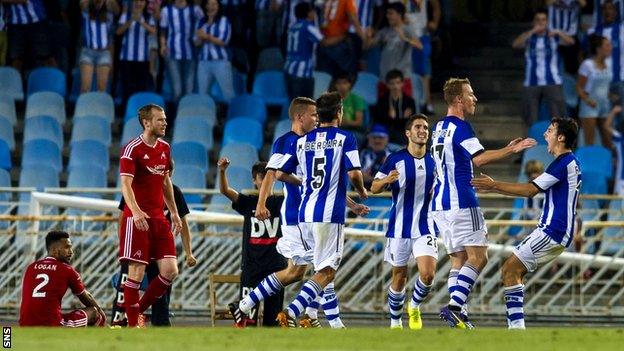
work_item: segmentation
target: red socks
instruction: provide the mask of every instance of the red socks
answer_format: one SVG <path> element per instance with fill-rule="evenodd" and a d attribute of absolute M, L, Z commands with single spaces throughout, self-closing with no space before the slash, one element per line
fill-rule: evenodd
<path fill-rule="evenodd" d="M 147 289 L 138 303 L 139 305 L 139 312 L 141 313 L 148 309 L 154 302 L 164 294 L 171 285 L 172 282 L 163 277 L 159 274 L 156 279 L 152 280 Z M 128 315 L 128 320 L 130 323 L 130 318 Z"/>
<path fill-rule="evenodd" d="M 129 279 L 125 282 L 124 289 L 125 310 L 127 317 L 128 327 L 136 327 L 138 323 L 139 307 L 139 294 L 140 282 Z"/>

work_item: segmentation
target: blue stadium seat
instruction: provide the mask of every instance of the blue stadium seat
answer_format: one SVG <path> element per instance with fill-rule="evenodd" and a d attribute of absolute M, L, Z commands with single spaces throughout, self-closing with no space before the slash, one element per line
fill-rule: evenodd
<path fill-rule="evenodd" d="M 279 47 L 269 47 L 260 51 L 258 58 L 257 72 L 268 71 L 281 71 L 284 66 L 284 58 L 281 51 Z"/>
<path fill-rule="evenodd" d="M 57 173 L 62 171 L 62 163 L 61 152 L 56 143 L 49 140 L 31 140 L 24 143 L 24 149 L 22 155 L 22 168 L 41 165 L 45 165 L 54 169 Z"/>
<path fill-rule="evenodd" d="M 227 118 L 230 119 L 243 116 L 257 120 L 260 124 L 264 124 L 267 118 L 266 104 L 260 96 L 246 94 L 235 97 L 230 104 L 228 108 Z"/>
<path fill-rule="evenodd" d="M 0 92 L 0 116 L 10 121 L 13 126 L 15 126 L 17 122 L 15 103 L 14 98 L 7 94 Z"/>
<path fill-rule="evenodd" d="M 569 109 L 574 109 L 577 107 L 579 98 L 576 89 L 576 81 L 574 77 L 567 73 L 562 74 L 563 81 L 563 85 L 564 97 L 566 104 Z"/>
<path fill-rule="evenodd" d="M 359 72 L 357 79 L 353 87 L 352 91 L 364 99 L 366 103 L 370 106 L 376 105 L 377 101 L 377 85 L 379 80 L 377 76 L 373 74 L 366 72 Z"/>
<path fill-rule="evenodd" d="M 137 118 L 138 114 L 138 110 L 145 105 L 152 103 L 160 106 L 164 108 L 165 104 L 164 100 L 162 96 L 152 92 L 139 92 L 130 96 L 127 103 L 125 113 L 124 121 L 126 122 L 131 119 Z"/>
<path fill-rule="evenodd" d="M 0 214 L 6 215 L 10 214 L 11 208 L 7 203 L 11 201 L 12 197 L 11 193 L 7 192 L 0 192 Z M 11 187 L 10 173 L 5 170 L 0 168 L 0 187 Z M 8 228 L 10 224 L 9 221 L 0 221 L 0 229 L 4 230 Z"/>
<path fill-rule="evenodd" d="M 80 165 L 72 168 L 69 172 L 67 187 L 80 188 L 107 188 L 107 169 L 105 170 L 100 167 L 93 167 L 89 165 Z"/>
<path fill-rule="evenodd" d="M 59 150 L 63 148 L 63 133 L 60 125 L 56 119 L 50 116 L 44 116 L 37 116 L 26 119 L 24 129 L 24 142 L 41 139 L 52 141 L 56 144 Z"/>
<path fill-rule="evenodd" d="M 290 103 L 287 103 L 281 106 L 280 116 L 279 120 L 289 120 L 289 111 Z"/>
<path fill-rule="evenodd" d="M 115 108 L 113 98 L 108 93 L 100 92 L 88 92 L 80 95 L 77 100 L 74 113 L 74 118 L 89 116 L 99 116 L 112 123 L 115 117 Z"/>
<path fill-rule="evenodd" d="M 96 141 L 106 146 L 111 145 L 111 128 L 110 123 L 106 118 L 98 116 L 84 116 L 74 119 L 74 121 L 72 130 L 71 143 L 87 140 Z"/>
<path fill-rule="evenodd" d="M 262 148 L 263 142 L 263 127 L 257 120 L 246 117 L 241 117 L 228 120 L 225 125 L 222 145 L 224 146 L 233 143 L 247 143 L 259 150 Z M 246 131 L 243 133 L 240 131 Z"/>
<path fill-rule="evenodd" d="M 15 150 L 15 138 L 14 133 L 13 126 L 9 120 L 0 115 L 0 140 L 6 143 L 10 150 Z"/>
<path fill-rule="evenodd" d="M 547 145 L 537 145 L 533 147 L 524 151 L 522 158 L 522 162 L 519 175 L 518 182 L 523 183 L 527 181 L 526 175 L 524 173 L 524 168 L 527 162 L 531 160 L 536 160 L 540 161 L 544 165 L 544 169 L 546 169 L 550 163 L 554 160 L 552 156 L 548 153 L 547 149 Z"/>
<path fill-rule="evenodd" d="M 417 73 L 413 73 L 411 78 L 413 93 L 413 99 L 414 97 L 417 112 L 420 112 L 420 108 L 425 102 L 425 95 L 424 86 L 422 81 L 422 77 Z"/>
<path fill-rule="evenodd" d="M 246 168 L 238 167 L 234 166 L 230 166 L 227 170 L 226 174 L 227 174 L 229 185 L 232 188 L 238 191 L 253 189 L 254 188 L 251 175 L 251 170 Z M 210 201 L 211 204 L 216 205 L 229 205 L 230 201 L 226 197 L 222 195 L 213 195 Z M 218 178 L 216 188 L 220 187 Z"/>
<path fill-rule="evenodd" d="M 291 125 L 291 121 L 288 119 L 284 120 L 282 120 L 277 123 L 275 127 L 274 133 L 273 142 L 278 138 L 291 130 L 292 126 Z"/>
<path fill-rule="evenodd" d="M 28 96 L 32 95 L 33 93 L 47 91 L 56 93 L 60 95 L 64 98 L 66 97 L 66 78 L 64 73 L 59 69 L 51 67 L 40 67 L 31 71 L 28 77 L 28 81 L 27 92 Z"/>
<path fill-rule="evenodd" d="M 42 191 L 46 188 L 56 188 L 60 187 L 58 171 L 49 165 L 45 164 L 37 164 L 24 167 L 22 164 L 22 169 L 20 173 L 19 183 L 19 187 L 31 187 L 36 188 L 37 191 Z M 24 192 L 19 194 L 19 202 L 21 203 L 18 207 L 18 214 L 25 215 L 30 213 L 29 209 L 30 193 L 28 192 Z M 41 230 L 45 230 L 49 228 L 52 223 L 48 222 L 43 222 L 39 225 Z M 23 230 L 27 229 L 29 223 L 23 222 L 19 222 L 18 229 Z M 56 214 L 57 212 L 56 208 L 49 210 L 44 210 L 43 214 Z"/>
<path fill-rule="evenodd" d="M 0 140 L 0 169 L 4 169 L 8 171 L 10 171 L 12 167 L 11 152 L 8 145 L 2 140 Z"/>
<path fill-rule="evenodd" d="M 265 71 L 258 73 L 255 77 L 253 85 L 252 93 L 263 98 L 266 104 L 272 106 L 281 106 L 289 101 L 286 89 L 286 84 L 284 74 L 281 70 L 279 71 Z"/>
<path fill-rule="evenodd" d="M 242 73 L 235 69 L 233 69 L 233 79 L 234 91 L 236 96 L 246 94 L 247 90 L 246 86 L 247 84 L 247 78 L 246 74 Z M 229 104 L 229 102 L 224 100 L 222 92 L 216 80 L 213 80 L 209 93 L 213 98 L 217 102 L 223 104 Z"/>
<path fill-rule="evenodd" d="M 612 155 L 610 151 L 604 147 L 600 146 L 584 146 L 579 148 L 574 152 L 579 162 L 583 173 L 589 170 L 600 174 L 609 179 L 611 179 L 613 175 L 612 159 Z M 583 183 L 585 183 L 585 177 L 583 177 Z"/>
<path fill-rule="evenodd" d="M 206 188 L 206 184 L 205 171 L 198 167 L 186 165 L 176 166 L 173 175 L 172 182 L 183 190 L 185 189 L 202 189 Z M 199 194 L 184 194 L 185 200 L 190 204 L 197 204 L 203 202 L 203 195 Z"/>
<path fill-rule="evenodd" d="M 374 46 L 366 51 L 365 55 L 366 63 L 366 71 L 375 75 L 379 76 L 380 72 L 381 50 L 380 46 Z"/>
<path fill-rule="evenodd" d="M 30 94 L 27 100 L 25 118 L 27 119 L 34 116 L 45 115 L 54 117 L 60 125 L 64 125 L 66 118 L 65 102 L 62 96 L 53 92 L 39 92 L 31 95 Z"/>
<path fill-rule="evenodd" d="M 188 94 L 181 98 L 178 104 L 176 118 L 201 116 L 205 118 L 214 125 L 216 121 L 216 107 L 215 102 L 210 95 L 194 94 Z"/>
<path fill-rule="evenodd" d="M 226 145 L 222 147 L 220 151 L 219 158 L 229 158 L 231 166 L 235 167 L 239 167 L 249 169 L 259 160 L 257 151 L 254 147 L 249 144 L 245 143 L 232 143 Z"/>
<path fill-rule="evenodd" d="M 582 171 L 582 180 L 581 193 L 586 194 L 607 194 L 608 186 L 607 184 L 608 180 L 606 176 L 600 172 L 596 172 L 592 169 L 590 170 Z"/>
<path fill-rule="evenodd" d="M 314 93 L 313 95 L 316 100 L 319 97 L 328 90 L 332 79 L 331 75 L 325 72 L 319 71 L 313 71 L 314 85 Z"/>
<path fill-rule="evenodd" d="M 177 119 L 176 122 L 173 135 L 173 143 L 177 143 L 189 141 L 199 143 L 207 150 L 212 149 L 214 144 L 213 135 L 213 125 L 208 122 L 204 117 L 187 117 L 185 118 Z"/>
<path fill-rule="evenodd" d="M 77 167 L 90 167 L 94 169 L 98 168 L 105 172 L 109 170 L 109 154 L 108 145 L 100 143 L 99 141 L 89 140 L 83 140 L 72 143 L 70 153 L 68 168 L 70 172 Z"/>
<path fill-rule="evenodd" d="M 138 118 L 134 118 L 125 122 L 123 128 L 121 142 L 120 147 L 124 147 L 128 142 L 137 137 L 144 131 L 138 120 Z"/>
<path fill-rule="evenodd" d="M 172 157 L 175 161 L 176 167 L 185 165 L 188 166 L 194 166 L 199 168 L 206 172 L 208 171 L 208 156 L 206 148 L 202 144 L 194 142 L 180 142 L 172 145 L 171 154 Z"/>
<path fill-rule="evenodd" d="M 77 68 L 72 69 L 70 73 L 72 78 L 72 82 L 69 93 L 68 101 L 72 103 L 76 103 L 80 95 L 85 93 L 81 93 L 81 76 L 79 67 L 75 67 Z M 97 92 L 97 75 L 94 71 L 92 78 L 92 83 L 89 92 Z M 107 94 L 111 94 L 113 88 L 112 84 L 114 79 L 109 79 L 107 84 L 106 91 Z M 114 99 L 115 104 L 119 105 L 121 101 L 120 97 Z M 120 96 L 122 94 L 116 94 Z"/>
<path fill-rule="evenodd" d="M 541 102 L 539 107 L 538 114 L 538 121 L 550 121 L 554 116 L 551 115 L 550 109 L 548 105 L 544 102 Z"/>
<path fill-rule="evenodd" d="M 533 138 L 539 143 L 537 144 L 546 145 L 547 145 L 546 141 L 543 135 L 544 133 L 547 129 L 550 124 L 550 121 L 540 121 L 533 123 L 530 127 L 528 133 L 528 137 Z"/>
<path fill-rule="evenodd" d="M 24 101 L 24 95 L 23 86 L 20 74 L 15 68 L 8 66 L 0 66 L 0 93 L 5 94 L 17 101 Z"/>

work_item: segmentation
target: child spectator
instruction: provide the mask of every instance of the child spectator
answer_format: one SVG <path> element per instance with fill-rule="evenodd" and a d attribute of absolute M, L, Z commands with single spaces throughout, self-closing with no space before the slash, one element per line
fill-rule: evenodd
<path fill-rule="evenodd" d="M 374 121 L 387 127 L 390 132 L 390 142 L 394 144 L 401 145 L 405 145 L 405 136 L 404 129 L 406 120 L 416 111 L 415 102 L 413 98 L 404 94 L 402 89 L 404 84 L 404 77 L 401 71 L 395 69 L 388 72 L 385 77 L 386 84 L 389 90 L 388 93 L 379 100 L 375 108 L 374 117 Z"/>
<path fill-rule="evenodd" d="M 364 123 L 364 114 L 367 107 L 366 102 L 358 95 L 352 92 L 352 82 L 350 78 L 346 73 L 342 73 L 333 80 L 330 91 L 337 91 L 340 95 L 342 97 L 343 113 L 341 128 L 351 131 L 358 140 L 358 144 L 362 144 L 365 135 L 366 127 Z"/>

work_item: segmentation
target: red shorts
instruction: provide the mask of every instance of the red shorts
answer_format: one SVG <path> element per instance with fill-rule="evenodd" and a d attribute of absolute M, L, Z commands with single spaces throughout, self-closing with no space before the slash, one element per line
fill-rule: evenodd
<path fill-rule="evenodd" d="M 147 219 L 149 228 L 148 231 L 142 231 L 135 227 L 132 217 L 124 216 L 120 228 L 120 241 L 119 260 L 131 261 L 148 264 L 150 260 L 157 260 L 168 257 L 172 258 L 176 258 L 176 251 L 174 238 L 169 223 L 166 219 L 152 218 Z"/>
<path fill-rule="evenodd" d="M 62 314 L 62 318 L 61 322 L 62 326 L 67 327 L 86 327 L 88 324 L 88 318 L 87 313 L 83 310 L 74 310 L 64 314 Z"/>

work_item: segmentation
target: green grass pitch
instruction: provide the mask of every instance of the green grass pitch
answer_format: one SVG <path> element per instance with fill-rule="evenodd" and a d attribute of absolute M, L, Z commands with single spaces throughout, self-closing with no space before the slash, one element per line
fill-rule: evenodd
<path fill-rule="evenodd" d="M 43 351 L 68 350 L 128 350 L 135 351 L 150 350 L 186 351 L 199 350 L 404 350 L 466 351 L 471 350 L 486 351 L 491 350 L 502 351 L 525 350 L 531 351 L 546 350 L 576 350 L 591 351 L 624 350 L 624 329 L 588 328 L 534 328 L 524 331 L 509 331 L 505 329 L 483 328 L 471 331 L 436 328 L 430 328 L 419 331 L 404 330 L 400 331 L 381 328 L 353 328 L 345 330 L 332 330 L 328 328 L 317 330 L 246 329 L 242 330 L 222 327 L 216 328 L 177 327 L 173 328 L 121 329 L 114 330 L 103 328 L 75 329 L 46 329 L 13 327 L 12 332 L 12 349 Z"/>

